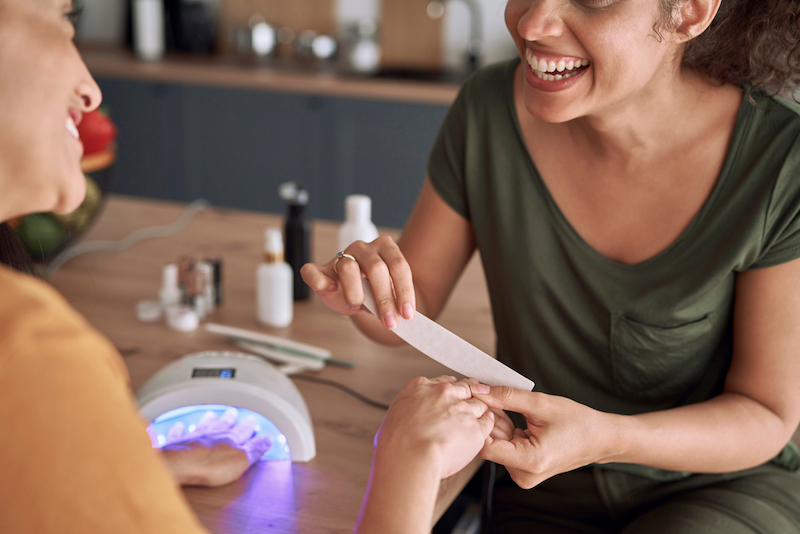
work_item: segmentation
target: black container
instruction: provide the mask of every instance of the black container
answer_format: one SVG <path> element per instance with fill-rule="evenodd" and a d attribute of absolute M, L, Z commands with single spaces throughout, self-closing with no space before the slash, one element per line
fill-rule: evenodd
<path fill-rule="evenodd" d="M 301 267 L 310 261 L 310 225 L 305 215 L 306 204 L 289 202 L 288 213 L 285 224 L 285 260 L 293 269 L 293 290 L 294 300 L 303 300 L 308 298 L 310 294 L 310 288 L 302 279 L 300 272 Z"/>
<path fill-rule="evenodd" d="M 165 0 L 165 6 L 167 17 L 167 40 L 169 48 L 184 52 L 199 54 L 208 54 L 214 52 L 215 28 L 214 12 L 212 7 L 205 3 L 195 0 Z"/>
<path fill-rule="evenodd" d="M 166 49 L 198 54 L 208 54 L 214 52 L 216 23 L 215 16 L 215 8 L 206 3 L 195 0 L 164 0 L 165 22 L 165 41 Z M 125 41 L 128 46 L 133 46 L 132 8 L 133 0 L 126 0 L 126 18 Z"/>

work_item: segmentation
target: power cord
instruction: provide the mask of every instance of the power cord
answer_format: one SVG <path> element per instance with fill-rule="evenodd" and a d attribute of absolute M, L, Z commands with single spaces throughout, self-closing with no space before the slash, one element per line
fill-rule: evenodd
<path fill-rule="evenodd" d="M 371 406 L 385 410 L 388 410 L 389 406 L 388 404 L 382 403 L 369 398 L 341 383 L 308 375 L 300 374 L 293 374 L 288 377 L 295 379 L 299 379 L 315 383 L 331 386 L 339 389 L 345 392 L 359 400 Z"/>
<path fill-rule="evenodd" d="M 120 252 L 143 240 L 166 237 L 174 235 L 186 228 L 191 220 L 195 215 L 211 206 L 209 202 L 203 199 L 197 199 L 186 206 L 178 219 L 173 223 L 165 225 L 141 228 L 132 232 L 119 241 L 98 240 L 79 243 L 65 250 L 54 258 L 49 264 L 44 267 L 44 275 L 49 278 L 59 270 L 63 264 L 79 255 L 91 252 L 103 251 L 108 252 Z"/>

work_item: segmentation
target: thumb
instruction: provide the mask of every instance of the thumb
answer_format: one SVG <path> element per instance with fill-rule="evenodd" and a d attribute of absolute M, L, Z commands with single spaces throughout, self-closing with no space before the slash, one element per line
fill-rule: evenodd
<path fill-rule="evenodd" d="M 485 440 L 490 434 L 494 427 L 495 419 L 495 414 L 487 409 L 478 420 L 483 439 Z"/>
<path fill-rule="evenodd" d="M 518 389 L 507 386 L 491 386 L 489 394 L 475 394 L 474 396 L 478 398 L 487 404 L 491 408 L 506 410 L 519 413 L 524 415 L 533 411 L 535 407 L 538 396 L 543 394 Z"/>

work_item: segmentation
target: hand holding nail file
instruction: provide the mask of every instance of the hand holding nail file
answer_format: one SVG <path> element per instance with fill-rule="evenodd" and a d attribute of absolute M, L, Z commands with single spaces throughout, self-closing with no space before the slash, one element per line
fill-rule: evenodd
<path fill-rule="evenodd" d="M 531 392 L 535 383 L 488 355 L 420 313 L 416 312 L 413 318 L 408 320 L 398 316 L 398 324 L 392 331 L 412 346 L 436 361 L 456 372 L 468 377 L 473 377 L 490 386 L 508 386 Z M 362 278 L 364 289 L 364 305 L 373 315 L 377 316 L 377 306 L 369 282 Z"/>

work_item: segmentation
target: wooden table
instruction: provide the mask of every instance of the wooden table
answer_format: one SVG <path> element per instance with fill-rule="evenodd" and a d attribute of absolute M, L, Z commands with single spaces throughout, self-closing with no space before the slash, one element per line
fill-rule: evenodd
<path fill-rule="evenodd" d="M 189 334 L 175 332 L 160 324 L 143 324 L 136 321 L 133 307 L 138 300 L 155 298 L 161 282 L 161 267 L 184 253 L 197 257 L 222 256 L 225 300 L 210 321 L 265 332 L 328 348 L 336 357 L 356 361 L 354 369 L 328 367 L 316 376 L 338 381 L 371 398 L 388 404 L 406 381 L 414 377 L 450 374 L 445 368 L 410 347 L 390 348 L 375 344 L 359 333 L 349 320 L 333 313 L 314 296 L 295 305 L 294 323 L 283 329 L 262 328 L 255 320 L 254 280 L 256 267 L 261 259 L 264 227 L 283 224 L 280 216 L 213 208 L 197 214 L 185 230 L 174 236 L 144 241 L 120 253 L 95 252 L 80 256 L 66 263 L 52 278 L 53 283 L 87 319 L 116 344 L 127 363 L 134 391 L 165 364 L 190 352 L 235 349 L 223 339 L 200 330 Z M 185 495 L 205 526 L 215 533 L 269 532 L 330 533 L 350 532 L 355 523 L 370 470 L 373 437 L 385 413 L 332 387 L 298 380 L 294 381 L 307 402 L 315 430 L 317 457 L 308 463 L 261 462 L 238 481 L 222 488 L 185 488 Z M 477 256 L 468 266 L 439 322 L 486 352 L 494 353 L 494 336 L 487 293 Z M 185 208 L 182 204 L 113 196 L 85 239 L 120 239 L 137 228 L 173 223 Z M 338 224 L 318 221 L 312 225 L 312 261 L 325 262 L 334 255 Z M 477 460 L 461 473 L 443 482 L 437 507 L 437 517 L 446 509 L 480 465 Z"/>

